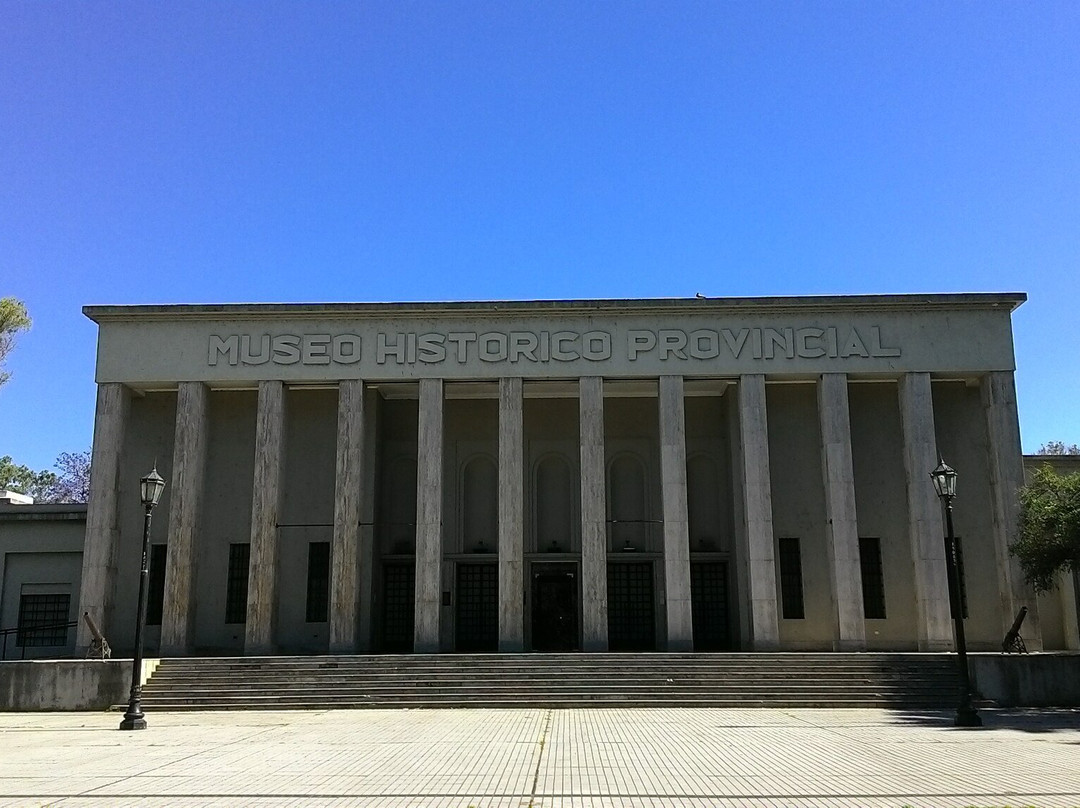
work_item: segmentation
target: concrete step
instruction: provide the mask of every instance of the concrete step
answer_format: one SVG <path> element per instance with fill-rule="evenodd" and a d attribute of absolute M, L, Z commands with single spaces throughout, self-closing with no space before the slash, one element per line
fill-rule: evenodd
<path fill-rule="evenodd" d="M 955 699 L 955 660 L 941 654 L 605 654 L 427 655 L 164 659 L 144 689 L 144 705 L 152 709 L 314 709 L 385 706 L 408 707 L 480 706 L 777 706 L 944 706 Z"/>

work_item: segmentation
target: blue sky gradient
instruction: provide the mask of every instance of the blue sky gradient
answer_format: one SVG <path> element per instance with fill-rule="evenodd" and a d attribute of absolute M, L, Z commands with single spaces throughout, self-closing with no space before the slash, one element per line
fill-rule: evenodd
<path fill-rule="evenodd" d="M 60 452 L 88 448 L 92 436 L 96 328 L 79 310 L 90 303 L 374 301 L 1026 291 L 1031 299 L 1014 314 L 1022 433 L 1026 451 L 1054 438 L 1080 443 L 1077 301 L 1080 247 L 1080 7 L 1079 3 L 790 2 L 305 2 L 69 3 L 10 0 L 0 7 L 0 295 L 23 298 L 36 322 L 6 363 L 14 378 L 0 390 L 0 454 L 46 469 Z"/>

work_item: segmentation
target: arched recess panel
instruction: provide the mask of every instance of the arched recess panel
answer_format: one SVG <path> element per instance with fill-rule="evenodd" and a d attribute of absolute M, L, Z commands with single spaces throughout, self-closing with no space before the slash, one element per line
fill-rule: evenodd
<path fill-rule="evenodd" d="M 704 454 L 697 454 L 690 457 L 687 463 L 687 486 L 690 546 L 692 551 L 707 552 L 718 552 L 728 550 L 728 538 L 726 534 L 720 500 L 720 470 L 715 460 Z"/>
<path fill-rule="evenodd" d="M 644 551 L 652 549 L 647 546 L 649 537 L 647 472 L 644 462 L 635 454 L 627 452 L 617 455 L 611 462 L 608 473 L 609 483 L 609 518 L 611 523 L 609 551 L 616 552 L 629 549 Z"/>
<path fill-rule="evenodd" d="M 566 459 L 560 455 L 552 454 L 544 457 L 538 462 L 535 472 L 534 508 L 536 531 L 536 549 L 541 552 L 556 550 L 570 552 L 575 550 L 574 507 L 575 484 L 572 469 Z"/>
<path fill-rule="evenodd" d="M 498 547 L 498 468 L 494 460 L 486 455 L 478 455 L 467 461 L 462 472 L 462 552 L 479 551 L 496 552 Z"/>

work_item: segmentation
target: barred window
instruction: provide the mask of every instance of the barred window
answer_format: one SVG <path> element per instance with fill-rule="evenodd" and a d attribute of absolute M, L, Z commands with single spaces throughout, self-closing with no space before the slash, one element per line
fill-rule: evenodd
<path fill-rule="evenodd" d="M 234 543 L 230 545 L 226 592 L 226 623 L 245 623 L 248 591 L 248 575 L 250 555 L 250 543 Z"/>
<path fill-rule="evenodd" d="M 16 637 L 16 647 L 51 647 L 67 645 L 67 626 L 70 601 L 70 594 L 23 594 L 20 599 L 20 603 Z"/>
<path fill-rule="evenodd" d="M 881 551 L 881 543 L 879 538 L 861 538 L 859 540 L 859 551 L 864 615 L 864 619 L 886 619 L 886 611 L 883 569 Z"/>
<path fill-rule="evenodd" d="M 167 544 L 151 544 L 150 549 L 148 576 L 148 597 L 146 625 L 162 625 L 162 620 L 167 558 Z"/>
<path fill-rule="evenodd" d="M 311 542 L 309 545 L 307 581 L 306 622 L 326 622 L 328 618 L 330 566 L 330 542 Z"/>
<path fill-rule="evenodd" d="M 779 549 L 779 561 L 781 585 L 782 615 L 784 619 L 804 619 L 804 605 L 800 542 L 799 538 L 789 537 L 782 537 L 778 539 Z"/>

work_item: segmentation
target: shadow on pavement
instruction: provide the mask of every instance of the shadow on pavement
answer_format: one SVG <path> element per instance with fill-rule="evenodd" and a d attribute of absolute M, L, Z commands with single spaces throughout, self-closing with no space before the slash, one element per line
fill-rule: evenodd
<path fill-rule="evenodd" d="M 1080 731 L 1080 709 L 1070 708 L 981 708 L 979 712 L 983 720 L 983 729 L 1008 729 L 1033 733 L 1047 733 L 1063 731 Z M 980 728 L 966 728 L 954 726 L 954 710 L 896 710 L 891 713 L 894 723 L 937 728 L 959 732 L 979 731 Z"/>

